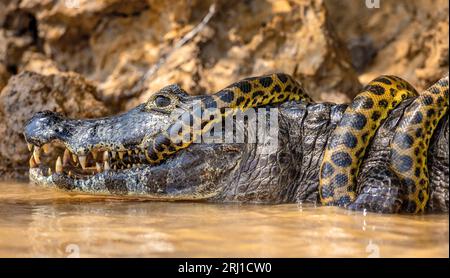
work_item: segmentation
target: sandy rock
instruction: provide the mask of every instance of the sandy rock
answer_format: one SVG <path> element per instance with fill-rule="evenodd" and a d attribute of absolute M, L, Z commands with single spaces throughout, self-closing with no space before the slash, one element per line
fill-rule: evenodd
<path fill-rule="evenodd" d="M 325 99 L 324 91 L 337 97 L 325 97 L 330 101 L 346 101 L 361 87 L 351 66 L 347 53 L 327 25 L 327 13 L 322 1 L 303 1 L 291 2 L 279 0 L 266 2 L 220 1 L 216 13 L 208 25 L 192 41 L 173 51 L 166 61 L 147 81 L 148 89 L 140 98 L 128 103 L 127 108 L 144 101 L 155 91 L 171 83 L 178 83 L 189 92 L 193 94 L 213 93 L 234 82 L 245 77 L 279 71 L 290 73 L 302 81 L 313 97 L 318 100 Z M 178 41 L 202 19 L 207 13 L 209 6 L 205 1 L 193 1 L 191 6 L 171 9 L 176 13 L 168 18 L 189 18 L 188 27 L 178 30 L 180 25 L 174 24 L 170 30 L 156 18 L 157 22 L 151 22 L 152 28 L 141 30 L 148 20 L 154 18 L 152 8 L 132 21 L 127 18 L 113 19 L 104 28 L 109 30 L 94 34 L 91 38 L 92 49 L 97 49 L 95 57 L 102 57 L 100 65 L 115 64 L 114 70 L 100 86 L 106 94 L 118 92 L 117 88 L 128 88 L 154 64 L 158 62 L 158 58 L 171 50 L 172 41 Z M 104 72 L 110 67 L 97 68 L 97 74 Z M 127 30 L 128 37 L 113 36 L 125 32 Z M 154 33 L 164 34 L 159 39 Z M 130 45 L 125 49 L 124 44 Z"/>
<path fill-rule="evenodd" d="M 56 62 L 51 59 L 43 54 L 38 52 L 27 51 L 23 53 L 20 65 L 18 71 L 21 72 L 26 71 L 35 72 L 44 75 L 61 74 L 57 66 Z"/>
<path fill-rule="evenodd" d="M 360 71 L 360 81 L 365 84 L 380 74 L 393 74 L 404 78 L 410 82 L 420 91 L 443 76 L 448 70 L 448 45 L 449 5 L 447 0 L 423 0 L 407 1 L 381 0 L 379 8 L 370 9 L 365 6 L 365 1 L 341 1 L 329 0 L 325 2 L 330 12 L 330 19 L 338 34 L 346 43 L 350 51 L 353 63 Z"/>
<path fill-rule="evenodd" d="M 2 134 L 2 139 L 0 142 L 0 172 L 8 172 L 12 170 L 17 171 L 18 174 L 23 174 L 26 169 L 29 156 L 25 141 L 22 135 L 24 124 L 33 114 L 39 111 L 48 110 L 61 113 L 69 117 L 78 118 L 91 118 L 104 116 L 111 113 L 103 104 L 96 99 L 96 88 L 78 74 L 72 73 L 68 73 L 46 76 L 26 71 L 11 78 L 0 94 L 0 134 Z"/>
<path fill-rule="evenodd" d="M 222 11 L 212 20 L 210 29 L 205 38 L 198 44 L 196 51 L 197 57 L 200 61 L 198 74 L 200 86 L 194 87 L 190 90 L 197 93 L 214 92 L 241 78 L 273 72 L 282 71 L 293 75 L 302 82 L 314 99 L 319 100 L 325 100 L 324 91 L 339 97 L 331 99 L 329 94 L 327 100 L 340 102 L 348 100 L 345 95 L 352 96 L 360 87 L 355 73 L 351 66 L 346 51 L 328 27 L 327 12 L 322 1 L 269 1 L 262 4 L 256 1 L 249 3 L 240 1 L 230 2 L 222 5 Z M 173 71 L 168 64 L 166 69 L 161 69 L 159 75 Z M 173 55 L 179 57 L 184 55 Z"/>
<path fill-rule="evenodd" d="M 0 61 L 3 66 L 9 69 L 12 73 L 17 73 L 17 66 L 20 62 L 23 54 L 28 48 L 32 47 L 33 43 L 33 39 L 29 36 L 15 36 L 13 32 L 9 30 L 0 29 Z"/>
<path fill-rule="evenodd" d="M 212 1 L 158 1 L 154 0 L 125 2 L 116 0 L 85 1 L 81 0 L 53 1 L 24 0 L 20 2 L 19 9 L 34 16 L 38 24 L 42 52 L 55 61 L 59 70 L 71 70 L 82 74 L 97 84 L 105 99 L 119 96 L 131 88 L 147 70 L 170 51 L 170 57 L 148 81 L 148 90 L 142 97 L 131 102 L 122 108 L 132 106 L 146 98 L 153 92 L 170 83 L 178 83 L 193 94 L 212 93 L 243 77 L 277 71 L 283 71 L 294 75 L 302 81 L 315 99 L 324 100 L 348 101 L 360 87 L 346 51 L 329 27 L 327 12 L 322 0 L 296 1 L 278 0 L 264 1 L 217 1 L 217 12 L 206 28 L 184 46 L 171 52 L 172 46 L 200 22 L 207 13 Z M 325 98 L 325 91 L 330 93 Z"/>
<path fill-rule="evenodd" d="M 0 92 L 4 86 L 6 86 L 8 80 L 10 76 L 10 75 L 6 68 L 3 64 L 0 63 Z"/>
<path fill-rule="evenodd" d="M 19 0 L 6 0 L 0 2 L 0 62 L 8 71 L 11 75 L 17 73 L 18 63 L 19 65 L 23 53 L 28 49 L 35 49 L 38 47 L 37 36 L 37 27 L 35 19 L 30 13 L 19 8 Z"/>
<path fill-rule="evenodd" d="M 178 83 L 192 94 L 212 93 L 243 77 L 277 71 L 289 72 L 303 82 L 315 100 L 348 101 L 361 88 L 357 78 L 364 84 L 380 74 L 396 74 L 402 76 L 421 89 L 441 75 L 448 65 L 448 2 L 443 0 L 394 1 L 382 0 L 378 9 L 369 9 L 363 1 L 316 0 L 294 1 L 281 0 L 255 1 L 217 0 L 217 12 L 207 26 L 191 41 L 172 52 L 173 45 L 197 25 L 207 13 L 212 1 L 180 1 L 134 0 L 130 1 L 110 0 L 71 0 L 51 1 L 29 0 L 17 1 L 9 0 L 2 4 L 5 8 L 0 15 L 0 21 L 3 25 L 4 32 L 8 30 L 20 35 L 20 30 L 31 29 L 21 36 L 2 34 L 8 42 L 6 49 L 0 45 L 0 59 L 8 57 L 7 68 L 24 69 L 22 56 L 33 47 L 40 53 L 53 61 L 52 67 L 62 71 L 71 70 L 82 74 L 97 85 L 105 100 L 118 99 L 132 88 L 142 75 L 165 55 L 171 53 L 167 60 L 147 81 L 148 89 L 138 98 L 126 103 L 115 103 L 117 110 L 126 109 L 144 100 L 155 91 L 170 83 Z M 22 13 L 21 20 L 12 14 Z M 30 61 L 37 56 L 27 56 Z M 355 74 L 352 64 L 359 74 Z"/>

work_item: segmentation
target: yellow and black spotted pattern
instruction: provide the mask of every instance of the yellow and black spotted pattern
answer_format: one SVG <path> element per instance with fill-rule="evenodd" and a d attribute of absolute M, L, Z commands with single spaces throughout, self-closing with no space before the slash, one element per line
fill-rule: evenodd
<path fill-rule="evenodd" d="M 405 211 L 414 213 L 424 211 L 426 205 L 429 198 L 429 186 L 427 162 L 427 153 L 431 137 L 436 127 L 443 115 L 447 112 L 449 103 L 449 80 L 448 75 L 425 91 L 408 106 L 403 117 L 396 130 L 391 146 L 390 164 L 392 169 L 406 186 L 408 190 L 407 199 L 403 201 Z"/>
<path fill-rule="evenodd" d="M 417 94 L 415 90 L 409 83 L 395 76 L 380 76 L 371 82 L 358 94 L 347 108 L 337 127 L 333 132 L 327 144 L 324 154 L 319 176 L 319 193 L 322 204 L 328 205 L 347 206 L 354 201 L 356 197 L 355 186 L 358 171 L 366 150 L 370 142 L 376 131 L 391 110 L 393 110 L 401 101 L 414 96 Z"/>
<path fill-rule="evenodd" d="M 418 95 L 416 91 L 407 81 L 395 76 L 380 76 L 368 84 L 354 99 L 348 106 L 336 128 L 328 139 L 319 173 L 319 195 L 322 203 L 328 205 L 349 206 L 356 198 L 355 185 L 359 168 L 369 143 L 383 121 L 394 108 L 404 100 Z M 235 111 L 293 100 L 298 101 L 312 102 L 300 84 L 288 75 L 280 73 L 264 76 L 248 78 L 233 84 L 213 95 L 201 97 L 201 109 L 186 112 L 165 130 L 156 136 L 146 147 L 146 159 L 152 164 L 158 164 L 174 153 L 189 146 L 198 138 L 210 130 L 213 125 Z M 448 75 L 415 99 L 408 108 L 397 129 L 391 147 L 390 161 L 392 169 L 410 191 L 405 201 L 406 211 L 417 212 L 423 210 L 428 200 L 428 177 L 426 161 L 430 139 L 440 119 L 448 110 Z M 204 119 L 203 110 L 213 111 L 208 119 Z M 146 104 L 152 110 L 157 95 Z M 238 108 L 230 110 L 225 108 Z"/>
<path fill-rule="evenodd" d="M 282 73 L 278 73 L 264 76 L 248 78 L 233 84 L 213 95 L 204 97 L 201 102 L 202 110 L 208 109 L 211 120 L 202 120 L 202 112 L 194 110 L 183 115 L 169 127 L 166 131 L 159 134 L 147 148 L 146 155 L 148 161 L 153 164 L 157 164 L 164 160 L 169 156 L 180 150 L 186 148 L 200 136 L 208 131 L 216 122 L 220 121 L 232 111 L 224 108 L 237 108 L 241 110 L 289 101 L 300 101 L 311 102 L 310 98 L 306 93 L 301 85 L 290 76 Z M 192 128 L 195 126 L 201 128 Z"/>

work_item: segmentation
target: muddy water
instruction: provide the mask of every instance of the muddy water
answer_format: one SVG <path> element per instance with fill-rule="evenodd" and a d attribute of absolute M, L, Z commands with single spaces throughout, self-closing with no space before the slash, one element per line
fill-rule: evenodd
<path fill-rule="evenodd" d="M 153 202 L 138 200 L 103 199 L 90 196 L 73 195 L 28 184 L 4 183 L 0 184 L 0 257 L 191 257 L 274 257 L 449 257 L 449 215 L 400 216 L 357 213 L 335 208 L 291 204 L 270 206 L 258 205 Z"/>

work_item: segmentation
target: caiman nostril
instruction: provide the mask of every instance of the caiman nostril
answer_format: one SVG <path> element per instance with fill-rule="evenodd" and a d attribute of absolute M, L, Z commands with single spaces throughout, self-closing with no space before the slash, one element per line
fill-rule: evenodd
<path fill-rule="evenodd" d="M 24 134 L 27 141 L 36 145 L 40 145 L 51 140 L 55 138 L 56 135 L 62 131 L 62 127 L 60 125 L 62 121 L 62 116 L 58 113 L 47 111 L 43 111 L 35 114 L 32 118 L 27 121 Z"/>

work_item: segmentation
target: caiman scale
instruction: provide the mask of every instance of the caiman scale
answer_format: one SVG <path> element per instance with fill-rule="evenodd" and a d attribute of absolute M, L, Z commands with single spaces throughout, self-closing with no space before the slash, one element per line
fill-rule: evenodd
<path fill-rule="evenodd" d="M 46 111 L 37 113 L 27 122 L 24 134 L 32 154 L 30 160 L 30 179 L 35 183 L 67 190 L 95 194 L 130 195 L 160 200 L 201 200 L 219 202 L 273 203 L 301 202 L 319 202 L 325 205 L 335 205 L 352 209 L 387 213 L 408 212 L 437 212 L 448 211 L 449 165 L 448 74 L 420 94 L 407 82 L 397 76 L 381 76 L 371 82 L 348 104 L 314 103 L 300 84 L 288 75 L 279 73 L 241 80 L 212 95 L 190 96 L 177 85 L 170 85 L 153 94 L 148 101 L 123 114 L 99 119 L 69 119 L 57 113 Z M 249 134 L 251 120 L 271 122 L 269 117 L 254 119 L 244 117 L 229 129 L 222 123 L 254 108 L 258 111 L 277 111 L 277 145 L 270 152 L 264 151 L 266 146 L 255 141 L 235 142 L 224 141 L 206 142 L 202 137 L 213 134 L 223 139 L 228 132 Z"/>

